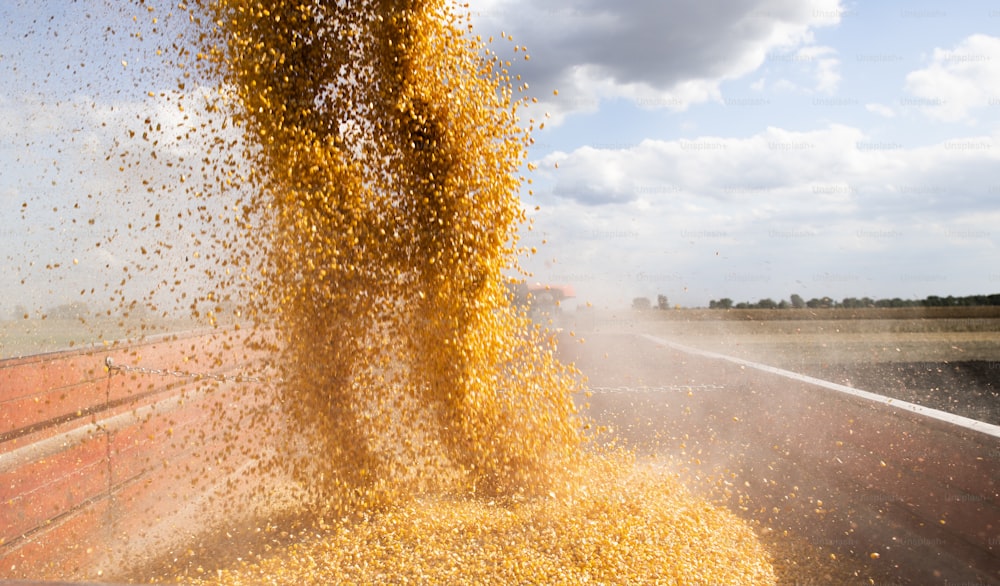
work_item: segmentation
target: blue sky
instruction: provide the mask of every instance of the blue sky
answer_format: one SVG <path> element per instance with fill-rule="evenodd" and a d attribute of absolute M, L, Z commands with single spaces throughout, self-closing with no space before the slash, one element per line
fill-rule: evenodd
<path fill-rule="evenodd" d="M 532 56 L 512 65 L 540 101 L 528 114 L 546 122 L 529 154 L 540 169 L 532 174 L 534 195 L 522 194 L 535 228 L 523 238 L 540 252 L 523 263 L 539 282 L 572 284 L 581 302 L 621 307 L 637 296 L 667 295 L 672 303 L 698 307 L 721 297 L 753 301 L 765 297 L 913 297 L 1000 293 L 1000 8 L 987 1 L 850 3 L 833 0 L 744 0 L 694 1 L 492 0 L 471 2 L 476 28 L 485 36 L 507 33 Z M 199 143 L 172 139 L 211 122 L 194 108 L 180 109 L 183 99 L 200 100 L 195 82 L 183 97 L 175 91 L 180 72 L 170 55 L 155 56 L 150 38 L 171 30 L 170 2 L 147 2 L 153 12 L 122 3 L 93 0 L 66 4 L 17 1 L 0 3 L 0 110 L 6 123 L 0 131 L 0 235 L 3 240 L 0 316 L 19 304 L 41 306 L 78 300 L 102 302 L 122 293 L 138 295 L 163 274 L 193 279 L 188 261 L 201 245 L 193 219 L 169 239 L 172 253 L 151 259 L 139 255 L 145 226 L 156 211 L 170 218 L 197 208 L 192 188 L 146 191 L 143 182 L 162 187 L 192 175 Z M 127 139 L 150 124 L 163 127 L 158 146 Z M 127 149 L 134 168 L 106 154 Z"/>
<path fill-rule="evenodd" d="M 131 3 L 114 0 L 39 3 L 31 0 L 12 0 L 0 4 L 0 116 L 6 123 L 0 126 L 0 233 L 5 248 L 0 256 L 0 316 L 8 317 L 18 305 L 37 313 L 55 305 L 76 302 L 120 315 L 123 303 L 152 301 L 163 311 L 185 311 L 193 293 L 209 285 L 204 270 L 219 266 L 208 245 L 213 227 L 203 220 L 225 206 L 224 198 L 208 199 L 197 194 L 211 191 L 200 179 L 201 160 L 208 155 L 211 135 L 231 140 L 233 131 L 211 134 L 221 121 L 209 119 L 201 105 L 207 90 L 179 64 L 184 60 L 171 45 L 188 15 L 168 2 Z"/>
<path fill-rule="evenodd" d="M 534 189 L 536 240 L 546 239 L 539 255 L 528 263 L 538 281 L 573 283 L 581 299 L 601 305 L 625 305 L 635 296 L 667 295 L 672 302 L 695 307 L 723 297 L 739 300 L 854 296 L 918 298 L 934 294 L 962 295 L 1000 291 L 1000 76 L 1000 9 L 987 2 L 894 2 L 872 3 L 767 1 L 695 2 L 549 2 L 541 9 L 526 1 L 497 1 L 483 7 L 477 25 L 514 35 L 514 44 L 527 45 L 532 61 L 518 69 L 551 116 L 545 130 L 538 132 L 530 157 L 541 165 Z"/>

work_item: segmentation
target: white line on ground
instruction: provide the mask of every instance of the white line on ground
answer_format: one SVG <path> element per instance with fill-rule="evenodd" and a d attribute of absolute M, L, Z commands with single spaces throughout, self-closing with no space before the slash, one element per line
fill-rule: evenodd
<path fill-rule="evenodd" d="M 645 339 L 683 352 L 709 358 L 725 360 L 737 364 L 839 392 L 898 409 L 908 411 L 974 431 L 995 437 L 1000 438 L 1000 426 L 949 413 L 839 384 L 739 358 L 699 349 L 663 339 L 649 334 L 639 334 Z"/>

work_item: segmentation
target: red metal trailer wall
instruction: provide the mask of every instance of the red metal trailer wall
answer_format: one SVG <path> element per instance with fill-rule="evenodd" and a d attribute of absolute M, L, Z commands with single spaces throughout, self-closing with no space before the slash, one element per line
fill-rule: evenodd
<path fill-rule="evenodd" d="M 219 484 L 248 466 L 249 454 L 267 442 L 267 438 L 253 438 L 240 419 L 269 413 L 270 386 L 261 379 L 235 378 L 260 366 L 260 354 L 248 349 L 239 331 L 214 331 L 167 336 L 135 344 L 120 344 L 105 348 L 39 355 L 0 362 L 0 579 L 76 579 L 100 577 L 109 565 L 117 566 L 146 553 L 153 541 L 165 535 L 196 532 L 205 515 L 194 511 Z M 153 372 L 106 368 L 109 357 L 113 366 L 145 367 Z"/>

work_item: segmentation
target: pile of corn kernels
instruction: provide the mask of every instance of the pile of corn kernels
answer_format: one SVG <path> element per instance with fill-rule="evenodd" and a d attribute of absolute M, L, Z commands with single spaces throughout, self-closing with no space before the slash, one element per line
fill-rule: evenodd
<path fill-rule="evenodd" d="M 397 583 L 427 583 L 580 584 L 584 583 L 733 584 L 775 584 L 775 575 L 766 552 L 747 525 L 727 511 L 692 496 L 675 481 L 662 477 L 620 474 L 541 497 L 503 502 L 473 498 L 416 498 L 370 514 L 366 520 L 339 523 L 309 532 L 293 545 L 205 576 L 190 575 L 187 580 L 199 584 Z"/>

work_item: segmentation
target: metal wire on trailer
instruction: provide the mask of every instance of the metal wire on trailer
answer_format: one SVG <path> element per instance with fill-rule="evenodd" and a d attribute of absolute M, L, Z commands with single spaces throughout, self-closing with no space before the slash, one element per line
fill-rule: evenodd
<path fill-rule="evenodd" d="M 251 376 L 239 374 L 235 375 L 226 375 L 215 373 L 203 373 L 125 365 L 116 364 L 111 356 L 105 358 L 105 366 L 110 375 L 116 372 L 142 374 L 146 375 L 167 376 L 197 380 L 213 380 L 221 382 L 252 383 L 259 383 L 280 382 L 281 379 L 270 379 L 265 377 Z"/>

